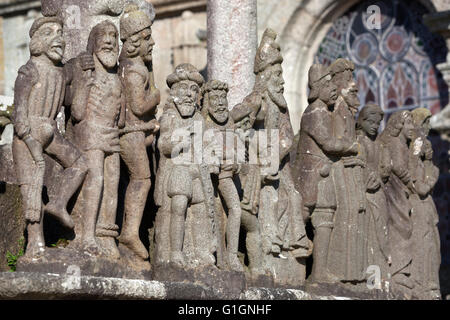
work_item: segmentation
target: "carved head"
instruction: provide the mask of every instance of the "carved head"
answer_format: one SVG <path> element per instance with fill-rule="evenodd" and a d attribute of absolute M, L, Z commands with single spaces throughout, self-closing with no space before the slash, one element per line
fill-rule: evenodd
<path fill-rule="evenodd" d="M 349 108 L 351 108 L 354 113 L 356 113 L 360 104 L 358 97 L 358 89 L 356 83 L 353 78 L 354 64 L 350 61 L 346 59 L 340 58 L 335 61 L 329 66 L 333 81 L 336 85 L 338 89 L 339 94 L 343 97 Z"/>
<path fill-rule="evenodd" d="M 124 13 L 120 20 L 120 29 L 121 39 L 123 42 L 123 47 L 122 51 L 125 56 L 131 58 L 140 56 L 146 64 L 152 62 L 152 53 L 155 43 L 152 37 L 152 29 L 151 31 L 152 22 L 149 16 L 145 12 L 141 11 L 137 5 L 133 4 L 129 4 L 125 9 Z"/>
<path fill-rule="evenodd" d="M 226 83 L 216 80 L 211 80 L 206 83 L 202 88 L 203 94 L 203 104 L 204 112 L 209 114 L 209 115 L 216 123 L 220 124 L 224 124 L 229 120 L 228 99 L 227 101 L 228 86 Z"/>
<path fill-rule="evenodd" d="M 408 141 L 412 140 L 414 133 L 414 127 L 411 112 L 406 110 L 398 111 L 392 114 L 389 119 L 386 126 L 385 131 L 389 136 L 396 137 L 402 136 Z"/>
<path fill-rule="evenodd" d="M 65 42 L 63 38 L 63 23 L 58 17 L 42 17 L 35 20 L 30 30 L 29 34 L 31 39 L 30 42 L 30 54 L 35 57 L 44 55 L 55 64 L 60 63 L 63 57 L 65 48 Z"/>
<path fill-rule="evenodd" d="M 119 50 L 118 37 L 118 30 L 112 22 L 105 20 L 93 28 L 89 36 L 87 48 L 87 53 L 95 56 L 106 69 L 110 69 L 114 68 L 117 64 L 118 54 Z"/>
<path fill-rule="evenodd" d="M 283 109 L 287 108 L 287 103 L 284 97 L 284 86 L 283 71 L 281 64 L 283 61 L 279 44 L 275 42 L 277 35 L 272 29 L 266 29 L 264 33 L 259 47 L 256 54 L 254 68 L 254 72 L 256 75 L 255 89 L 261 92 L 267 90 L 270 98 L 279 107 Z"/>
<path fill-rule="evenodd" d="M 173 102 L 178 111 L 182 117 L 192 117 L 196 109 L 199 106 L 201 89 L 200 89 L 204 82 L 204 78 L 192 64 L 181 64 L 175 68 L 175 72 L 168 76 L 166 81 L 168 86 L 170 89 L 170 102 Z"/>
<path fill-rule="evenodd" d="M 311 103 L 318 99 L 324 102 L 327 106 L 331 106 L 335 103 L 338 96 L 337 91 L 337 86 L 333 83 L 331 74 L 329 69 L 323 65 L 319 64 L 314 64 L 309 71 L 309 78 L 308 83 L 310 91 L 308 98 L 308 102 Z"/>
<path fill-rule="evenodd" d="M 377 137 L 379 128 L 384 116 L 384 112 L 382 110 L 380 106 L 373 104 L 368 104 L 363 108 L 362 108 L 359 114 L 356 125 L 357 129 L 363 131 L 366 135 L 372 139 L 374 139 Z"/>
<path fill-rule="evenodd" d="M 425 136 L 428 136 L 430 129 L 431 129 L 430 120 L 432 116 L 431 112 L 428 109 L 424 108 L 417 108 L 410 112 L 412 113 L 411 114 L 413 119 L 413 122 L 416 127 L 416 128 L 420 128 Z"/>

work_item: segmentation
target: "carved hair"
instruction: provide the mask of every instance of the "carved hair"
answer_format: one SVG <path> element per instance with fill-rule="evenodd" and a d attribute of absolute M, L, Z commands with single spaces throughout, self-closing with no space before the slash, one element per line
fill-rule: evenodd
<path fill-rule="evenodd" d="M 382 120 L 384 116 L 384 113 L 380 106 L 379 106 L 375 104 L 366 104 L 361 110 L 358 117 L 356 125 L 356 130 L 362 130 L 362 123 L 369 118 L 370 115 L 376 114 L 381 116 Z"/>
<path fill-rule="evenodd" d="M 62 26 L 63 26 L 63 23 L 59 18 L 55 17 L 42 17 L 35 20 L 31 28 L 29 33 L 30 37 L 30 42 L 29 47 L 31 56 L 38 56 L 42 54 L 44 50 L 42 40 L 40 36 L 35 33 L 43 26 L 48 23 L 56 23 Z"/>
<path fill-rule="evenodd" d="M 329 75 L 330 75 L 330 69 L 325 66 L 321 64 L 315 64 L 310 67 L 308 74 L 308 85 L 310 90 L 308 98 L 308 102 L 311 103 L 318 99 L 319 95 L 320 89 L 323 85 L 324 84 L 320 81 L 324 78 Z"/>
<path fill-rule="evenodd" d="M 140 51 L 139 49 L 141 45 L 142 39 L 141 31 L 127 38 L 123 44 L 123 46 L 121 54 L 120 59 L 127 58 L 133 58 L 138 56 Z"/>
<path fill-rule="evenodd" d="M 116 48 L 118 48 L 119 47 L 118 42 L 118 31 L 116 27 L 113 23 L 108 20 L 106 20 L 96 25 L 91 31 L 89 35 L 87 47 L 87 53 L 91 55 L 94 53 L 96 44 L 96 40 L 98 36 L 103 29 L 108 26 L 112 26 L 114 29 L 116 33 Z"/>
<path fill-rule="evenodd" d="M 166 81 L 169 88 L 172 88 L 173 85 L 184 80 L 190 80 L 197 83 L 197 85 L 201 88 L 204 82 L 204 78 L 194 66 L 188 63 L 178 65 L 173 73 L 168 76 Z"/>
<path fill-rule="evenodd" d="M 404 124 L 406 118 L 411 115 L 410 111 L 404 110 L 402 111 L 398 111 L 392 114 L 388 120 L 386 127 L 382 134 L 383 136 L 386 135 L 393 137 L 398 137 L 400 134 L 403 128 Z"/>

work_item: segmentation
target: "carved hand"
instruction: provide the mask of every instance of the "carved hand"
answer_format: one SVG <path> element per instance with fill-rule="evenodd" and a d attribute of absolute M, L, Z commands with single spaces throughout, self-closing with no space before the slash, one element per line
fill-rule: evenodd
<path fill-rule="evenodd" d="M 24 120 L 20 122 L 16 122 L 14 125 L 15 130 L 18 137 L 22 139 L 27 135 L 30 133 L 30 127 L 29 123 L 27 119 Z"/>

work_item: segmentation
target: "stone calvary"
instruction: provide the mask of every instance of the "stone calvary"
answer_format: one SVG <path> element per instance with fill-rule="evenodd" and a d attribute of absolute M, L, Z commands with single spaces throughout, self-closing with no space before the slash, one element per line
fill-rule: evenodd
<path fill-rule="evenodd" d="M 52 1 L 43 1 L 44 16 L 36 20 L 30 30 L 30 59 L 19 71 L 15 86 L 14 109 L 11 119 L 14 126 L 13 159 L 21 194 L 22 212 L 26 221 L 24 257 L 19 258 L 17 269 L 24 272 L 66 272 L 67 265 L 78 265 L 82 273 L 97 276 L 170 281 L 196 281 L 212 286 L 303 288 L 314 290 L 370 291 L 368 284 L 373 278 L 369 271 L 376 269 L 376 290 L 403 299 L 440 299 L 439 273 L 440 249 L 436 210 L 431 195 L 440 172 L 432 161 L 433 150 L 428 138 L 431 113 L 423 108 L 391 114 L 382 132 L 380 128 L 386 117 L 381 107 L 374 104 L 360 105 L 351 61 L 341 58 L 328 65 L 315 64 L 310 67 L 308 105 L 302 116 L 298 144 L 291 123 L 288 105 L 284 96 L 283 57 L 276 33 L 269 28 L 265 31 L 254 58 L 255 86 L 236 107 L 228 104 L 229 85 L 220 79 L 207 79 L 190 63 L 179 64 L 166 80 L 170 96 L 162 103 L 154 78 L 152 17 L 139 0 L 126 5 L 120 1 L 104 12 L 115 11 L 116 20 L 92 18 L 76 56 L 72 42 L 70 56 L 65 55 L 67 36 L 61 14 Z M 52 215 L 68 245 L 55 248 L 49 245 L 46 235 L 53 226 L 43 222 Z M 142 220 L 151 219 L 150 232 L 142 229 Z M 61 128 L 56 117 L 62 113 L 66 116 Z"/>

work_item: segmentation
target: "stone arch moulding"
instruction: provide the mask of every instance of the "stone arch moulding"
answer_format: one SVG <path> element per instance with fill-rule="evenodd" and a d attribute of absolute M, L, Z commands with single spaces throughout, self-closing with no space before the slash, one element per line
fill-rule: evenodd
<path fill-rule="evenodd" d="M 362 2 L 361 0 L 322 0 L 318 1 L 308 0 L 300 0 L 295 8 L 291 9 L 290 17 L 282 28 L 273 28 L 280 33 L 280 42 L 284 58 L 283 66 L 284 70 L 284 76 L 286 80 L 285 91 L 286 100 L 288 102 L 292 125 L 295 133 L 299 132 L 301 115 L 307 106 L 307 95 L 308 71 L 314 60 L 314 56 L 321 42 L 334 21 L 346 12 L 357 3 Z M 444 9 L 439 5 L 435 2 L 443 2 L 438 0 L 418 0 L 431 12 L 436 12 L 436 7 Z M 277 6 L 274 10 L 282 10 L 286 11 L 284 6 Z M 272 12 L 271 15 L 277 13 Z"/>

